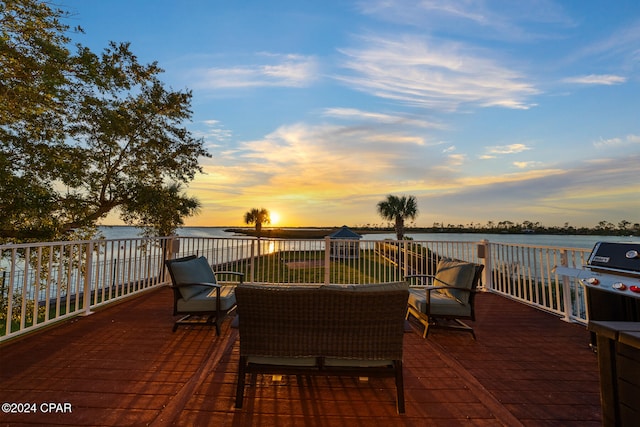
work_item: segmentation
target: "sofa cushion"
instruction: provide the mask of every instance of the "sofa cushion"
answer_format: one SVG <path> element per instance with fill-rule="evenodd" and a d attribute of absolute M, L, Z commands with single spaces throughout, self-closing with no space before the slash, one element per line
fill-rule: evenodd
<path fill-rule="evenodd" d="M 177 301 L 177 310 L 180 312 L 214 312 L 216 309 L 216 289 L 208 287 L 205 290 L 192 296 L 186 301 L 183 297 Z M 226 311 L 233 307 L 236 304 L 235 287 L 231 286 L 222 286 L 220 289 L 221 296 L 220 307 L 222 311 Z"/>
<path fill-rule="evenodd" d="M 313 367 L 317 365 L 317 358 L 309 356 L 307 357 L 285 357 L 263 356 L 248 356 L 248 363 L 267 365 L 283 366 L 302 367 Z"/>
<path fill-rule="evenodd" d="M 382 292 L 394 290 L 407 290 L 409 287 L 408 282 L 402 281 L 400 282 L 369 283 L 365 284 L 335 284 L 323 285 L 321 289 L 331 289 L 344 290 L 355 291 L 372 292 L 370 291 L 378 292 Z"/>
<path fill-rule="evenodd" d="M 454 260 L 441 260 L 438 264 L 436 278 L 433 284 L 438 287 L 443 286 L 450 286 L 461 287 L 471 289 L 476 269 L 476 264 Z M 468 301 L 470 293 L 463 291 L 454 289 L 450 290 L 445 288 L 440 290 L 441 293 L 458 300 L 465 305 Z"/>
<path fill-rule="evenodd" d="M 214 274 L 205 257 L 200 257 L 191 260 L 172 263 L 171 268 L 177 285 L 193 283 L 216 283 L 216 279 Z M 179 288 L 180 294 L 185 301 L 188 301 L 196 295 L 211 289 L 210 287 L 194 285 Z"/>
<path fill-rule="evenodd" d="M 356 359 L 334 358 L 325 358 L 324 362 L 325 366 L 330 367 L 383 367 L 393 365 L 393 360 L 370 360 Z"/>

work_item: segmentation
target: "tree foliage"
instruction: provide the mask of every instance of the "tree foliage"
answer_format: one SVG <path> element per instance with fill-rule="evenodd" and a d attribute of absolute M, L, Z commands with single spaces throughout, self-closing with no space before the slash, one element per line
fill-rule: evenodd
<path fill-rule="evenodd" d="M 398 240 L 403 240 L 405 227 L 403 222 L 407 219 L 415 219 L 418 214 L 418 210 L 416 198 L 413 196 L 400 196 L 388 195 L 386 199 L 377 204 L 377 211 L 384 220 L 394 221 L 394 227 L 396 234 Z"/>
<path fill-rule="evenodd" d="M 264 208 L 254 208 L 244 214 L 244 222 L 247 224 L 255 224 L 255 229 L 259 237 L 262 228 L 263 223 L 270 223 L 270 214 L 268 210 Z"/>
<path fill-rule="evenodd" d="M 73 54 L 67 48 L 69 27 L 61 22 L 68 14 L 37 0 L 11 0 L 0 3 L 1 44 L 0 49 L 0 167 L 2 212 L 0 219 L 0 240 L 59 239 L 71 231 L 92 226 L 116 209 L 129 224 L 150 227 L 159 231 L 172 232 L 182 223 L 182 218 L 196 212 L 199 203 L 181 192 L 181 185 L 190 182 L 201 169 L 198 163 L 199 156 L 209 157 L 202 139 L 195 138 L 182 124 L 191 118 L 191 92 L 167 89 L 158 77 L 163 71 L 156 63 L 140 64 L 127 43 L 111 42 L 100 55 L 79 44 Z"/>

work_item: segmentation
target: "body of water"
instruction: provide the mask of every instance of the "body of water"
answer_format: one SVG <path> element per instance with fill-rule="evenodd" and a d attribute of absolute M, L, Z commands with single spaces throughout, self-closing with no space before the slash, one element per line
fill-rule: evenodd
<path fill-rule="evenodd" d="M 640 237 L 632 236 L 570 235 L 520 234 L 493 234 L 471 233 L 406 233 L 407 236 L 419 241 L 444 241 L 467 242 L 477 242 L 485 239 L 491 242 L 543 246 L 553 246 L 571 248 L 592 248 L 598 241 L 617 242 L 640 242 Z M 225 231 L 226 227 L 186 227 L 179 230 L 177 234 L 184 237 L 203 237 L 220 238 L 247 237 Z M 106 239 L 123 239 L 139 237 L 139 230 L 134 227 L 120 226 L 104 226 L 99 228 Z M 395 233 L 363 234 L 363 240 L 374 240 L 395 239 Z"/>

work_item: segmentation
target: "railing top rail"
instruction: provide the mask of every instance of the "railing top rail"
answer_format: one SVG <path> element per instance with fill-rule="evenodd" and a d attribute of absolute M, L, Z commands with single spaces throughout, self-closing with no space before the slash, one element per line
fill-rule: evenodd
<path fill-rule="evenodd" d="M 548 245 L 532 244 L 512 243 L 502 242 L 488 241 L 487 244 L 494 246 L 503 246 L 523 248 L 540 249 L 547 249 L 560 250 L 571 251 L 590 252 L 592 249 L 585 248 L 581 248 L 565 246 Z"/>
<path fill-rule="evenodd" d="M 0 250 L 9 250 L 26 248 L 49 247 L 57 247 L 71 245 L 97 243 L 101 244 L 107 242 L 130 241 L 153 241 L 170 239 L 178 236 L 170 236 L 168 237 L 129 237 L 105 239 L 74 240 L 65 241 L 45 242 L 23 243 L 12 243 L 0 245 Z"/>

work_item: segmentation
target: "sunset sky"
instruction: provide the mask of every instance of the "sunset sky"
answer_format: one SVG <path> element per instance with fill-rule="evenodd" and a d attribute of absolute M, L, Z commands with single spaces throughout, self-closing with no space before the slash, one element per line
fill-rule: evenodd
<path fill-rule="evenodd" d="M 213 158 L 201 160 L 207 174 L 199 175 L 186 190 L 202 202 L 201 214 L 187 220 L 187 225 L 241 226 L 245 211 L 264 207 L 281 217 L 276 226 L 325 226 L 382 224 L 375 205 L 389 194 L 416 196 L 420 212 L 415 225 L 487 223 L 532 221 L 547 225 L 596 226 L 600 221 L 640 223 L 640 4 L 637 0 L 539 1 L 488 0 L 482 1 L 442 0 L 404 1 L 382 0 L 263 1 L 189 0 L 61 0 L 57 4 L 74 15 L 67 24 L 83 26 L 85 34 L 73 34 L 73 39 L 99 53 L 110 41 L 127 42 L 142 63 L 157 61 L 166 72 L 159 77 L 172 89 L 193 90 L 193 121 L 186 126 L 197 136 L 203 137 Z"/>

